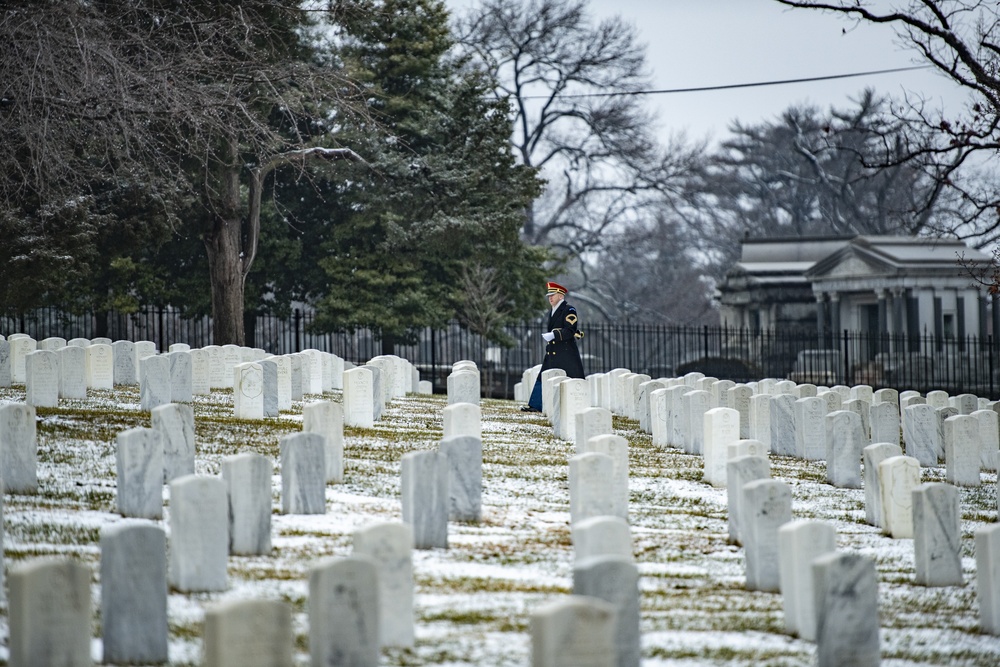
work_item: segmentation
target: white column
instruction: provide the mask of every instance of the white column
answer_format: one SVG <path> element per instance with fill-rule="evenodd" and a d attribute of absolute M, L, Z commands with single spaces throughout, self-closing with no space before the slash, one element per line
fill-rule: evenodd
<path fill-rule="evenodd" d="M 964 319 L 964 325 L 965 335 L 978 337 L 980 334 L 980 305 L 981 297 L 978 291 L 973 289 L 964 289 L 959 292 L 959 296 L 963 297 L 964 313 L 958 315 Z"/>

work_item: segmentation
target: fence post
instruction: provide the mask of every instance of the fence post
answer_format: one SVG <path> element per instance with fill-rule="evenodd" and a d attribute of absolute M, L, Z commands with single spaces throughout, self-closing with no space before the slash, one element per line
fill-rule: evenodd
<path fill-rule="evenodd" d="M 990 379 L 990 399 L 997 395 L 993 393 L 993 336 L 991 335 L 986 339 L 987 341 L 986 345 L 989 349 L 990 353 L 990 365 L 989 369 Z"/>
<path fill-rule="evenodd" d="M 849 386 L 853 383 L 851 379 L 850 368 L 849 343 L 849 337 L 848 330 L 844 329 L 843 334 L 844 368 L 844 383 Z"/>
<path fill-rule="evenodd" d="M 301 317 L 301 312 L 297 307 L 294 311 L 294 335 L 295 347 L 294 352 L 298 352 L 303 349 L 302 344 Z"/>
<path fill-rule="evenodd" d="M 432 394 L 434 391 L 434 386 L 436 385 L 437 377 L 436 346 L 436 336 L 434 327 L 430 327 L 431 341 L 430 347 L 431 347 L 431 374 Z"/>
<path fill-rule="evenodd" d="M 164 311 L 161 305 L 158 310 L 159 348 L 162 354 L 167 351 L 165 334 L 164 329 Z"/>

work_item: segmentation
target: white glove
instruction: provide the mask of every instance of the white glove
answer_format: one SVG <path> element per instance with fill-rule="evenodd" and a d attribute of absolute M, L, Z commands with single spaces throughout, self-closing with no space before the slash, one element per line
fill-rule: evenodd
<path fill-rule="evenodd" d="M 550 342 L 555 339 L 555 334 L 552 332 L 546 332 L 541 334 L 544 341 L 549 342 Z"/>

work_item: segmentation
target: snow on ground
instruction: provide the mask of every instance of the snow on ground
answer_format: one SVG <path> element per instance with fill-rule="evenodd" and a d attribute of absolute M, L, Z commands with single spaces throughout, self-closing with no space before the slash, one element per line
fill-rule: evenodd
<path fill-rule="evenodd" d="M 448 550 L 415 551 L 417 641 L 414 649 L 384 649 L 381 665 L 524 666 L 530 664 L 529 621 L 533 609 L 571 591 L 573 558 L 569 529 L 568 458 L 575 453 L 572 444 L 556 439 L 540 415 L 522 413 L 509 401 L 483 400 L 484 518 L 480 524 L 450 523 Z M 727 543 L 726 493 L 701 482 L 701 458 L 654 446 L 635 422 L 615 417 L 615 431 L 630 441 L 630 519 L 641 592 L 644 667 L 707 665 L 799 666 L 815 664 L 815 646 L 785 634 L 781 595 L 745 591 L 742 550 Z M 307 572 L 321 558 L 350 555 L 353 531 L 372 522 L 401 519 L 399 474 L 402 453 L 434 447 L 442 435 L 443 396 L 410 396 L 394 401 L 373 429 L 345 429 L 345 483 L 327 486 L 327 513 L 316 516 L 280 515 L 280 477 L 273 477 L 273 553 L 266 557 L 229 557 L 229 591 L 207 594 L 169 594 L 170 665 L 198 665 L 201 657 L 201 627 L 205 606 L 224 599 L 279 598 L 293 606 L 299 665 L 308 665 Z M 913 540 L 891 540 L 864 522 L 863 492 L 827 486 L 823 464 L 772 457 L 772 474 L 792 486 L 794 517 L 821 519 L 837 526 L 839 549 L 859 551 L 875 559 L 878 570 L 883 665 L 997 665 L 1000 661 L 1000 638 L 978 634 L 973 531 L 997 520 L 996 473 L 983 473 L 981 489 L 962 489 L 964 587 L 928 588 L 914 585 Z M 124 520 L 116 513 L 114 439 L 118 431 L 149 424 L 149 415 L 139 411 L 137 390 L 127 387 L 113 392 L 93 391 L 87 401 L 62 401 L 58 409 L 38 409 L 39 494 L 4 496 L 5 564 L 53 554 L 74 556 L 93 567 L 94 659 L 99 662 L 99 538 L 102 527 Z M 198 474 L 219 475 L 222 457 L 251 450 L 277 459 L 279 436 L 301 429 L 301 402 L 279 419 L 252 422 L 233 419 L 232 392 L 219 391 L 195 401 Z M 0 617 L 0 660 L 7 661 L 7 609 Z M 0 400 L 24 401 L 24 387 L 0 389 Z M 924 481 L 943 481 L 943 469 L 924 470 Z M 161 525 L 168 530 L 169 498 L 165 487 L 166 511 Z M 324 397 L 340 401 L 339 392 Z"/>

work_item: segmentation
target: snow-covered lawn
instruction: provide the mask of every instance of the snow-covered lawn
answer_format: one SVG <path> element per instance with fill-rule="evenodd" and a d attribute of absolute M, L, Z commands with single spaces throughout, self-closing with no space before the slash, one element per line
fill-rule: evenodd
<path fill-rule="evenodd" d="M 571 592 L 573 559 L 570 536 L 567 462 L 575 446 L 557 439 L 541 416 L 521 413 L 511 401 L 483 400 L 484 520 L 479 524 L 450 523 L 448 550 L 415 551 L 417 642 L 412 650 L 384 649 L 381 665 L 450 665 L 525 666 L 530 664 L 529 619 L 535 607 Z M 742 550 L 727 543 L 726 492 L 702 483 L 701 458 L 672 449 L 657 449 L 633 421 L 614 417 L 615 431 L 630 441 L 630 519 L 635 555 L 640 571 L 643 665 L 814 665 L 816 646 L 785 634 L 781 595 L 745 591 Z M 325 515 L 280 515 L 280 477 L 273 478 L 273 553 L 266 557 L 229 557 L 230 589 L 221 594 L 169 594 L 171 665 L 198 665 L 201 658 L 201 625 L 205 606 L 224 599 L 280 598 L 293 606 L 299 665 L 308 665 L 307 571 L 319 558 L 350 555 L 353 531 L 374 521 L 401 520 L 399 471 L 402 453 L 435 447 L 442 434 L 443 396 L 411 396 L 395 400 L 374 429 L 345 429 L 345 483 L 327 486 Z M 878 571 L 883 665 L 1000 665 L 1000 638 L 978 633 L 973 531 L 997 520 L 996 473 L 983 473 L 983 487 L 961 490 L 965 587 L 930 588 L 914 585 L 913 541 L 889 539 L 864 522 L 864 491 L 837 489 L 825 484 L 824 465 L 772 456 L 772 474 L 793 488 L 793 517 L 827 520 L 838 529 L 838 549 L 858 551 L 875 559 Z M 114 438 L 123 429 L 149 425 L 149 415 L 140 411 L 136 389 L 92 392 L 88 401 L 62 401 L 58 409 L 38 409 L 38 494 L 4 496 L 5 566 L 47 554 L 73 555 L 93 568 L 94 659 L 101 659 L 99 615 L 99 538 L 102 527 L 123 520 L 116 512 Z M 219 475 L 223 457 L 242 451 L 262 452 L 277 462 L 279 436 L 301 429 L 301 402 L 275 420 L 252 422 L 233 419 L 232 392 L 218 391 L 195 402 L 198 474 Z M 6 663 L 7 617 L 5 608 L 0 623 L 0 658 Z M 24 387 L 0 389 L 0 400 L 24 401 Z M 924 481 L 943 481 L 943 469 L 924 470 Z M 322 398 L 339 401 L 339 392 Z"/>

